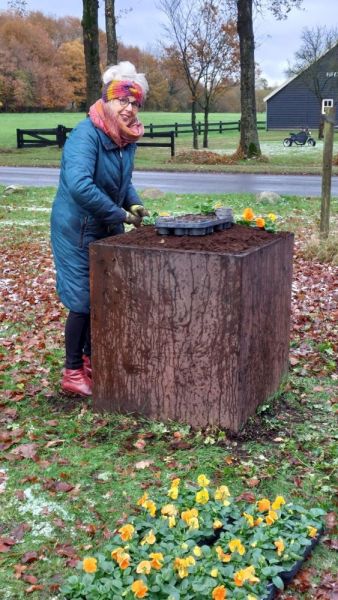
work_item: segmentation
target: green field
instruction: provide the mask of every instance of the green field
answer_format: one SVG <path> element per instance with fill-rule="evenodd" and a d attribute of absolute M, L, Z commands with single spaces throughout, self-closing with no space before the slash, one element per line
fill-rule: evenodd
<path fill-rule="evenodd" d="M 200 171 L 258 172 L 269 173 L 299 173 L 320 174 L 322 161 L 323 141 L 318 141 L 315 148 L 305 146 L 287 148 L 283 147 L 282 141 L 290 131 L 270 131 L 260 130 L 259 134 L 262 152 L 264 156 L 263 160 L 238 161 L 234 164 L 219 165 L 193 164 L 186 159 L 186 153 L 192 154 L 192 134 L 180 134 L 175 140 L 177 159 L 171 161 L 169 148 L 139 148 L 136 159 L 135 168 L 145 170 Z M 84 117 L 84 113 L 42 113 L 8 114 L 0 113 L 0 166 L 59 166 L 61 151 L 56 147 L 16 149 L 16 129 L 43 128 L 53 128 L 60 124 L 71 127 Z M 237 148 L 239 137 L 239 131 L 228 131 L 221 134 L 214 132 L 209 134 L 209 151 L 219 154 L 231 155 Z M 141 119 L 145 125 L 152 124 L 190 123 L 190 113 L 140 112 Z M 212 113 L 210 117 L 210 123 L 215 123 L 220 121 L 237 122 L 240 115 L 236 113 Z M 336 135 L 333 152 L 338 155 L 338 136 Z M 258 121 L 265 121 L 265 114 L 258 114 Z M 338 166 L 334 166 L 333 173 L 338 175 Z M 198 120 L 203 121 L 203 115 L 198 113 Z M 199 144 L 202 149 L 202 136 L 199 136 Z M 185 153 L 185 157 L 179 158 L 181 153 Z M 313 132 L 316 140 L 318 132 Z"/>

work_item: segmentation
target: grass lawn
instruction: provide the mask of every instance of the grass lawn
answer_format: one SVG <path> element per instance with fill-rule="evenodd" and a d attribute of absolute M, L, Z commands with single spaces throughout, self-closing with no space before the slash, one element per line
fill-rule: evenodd
<path fill-rule="evenodd" d="M 258 204 L 254 196 L 218 196 L 239 215 L 246 206 L 252 206 L 257 213 L 273 211 L 279 215 L 279 226 L 296 232 L 290 360 L 290 375 L 275 398 L 263 404 L 238 435 L 215 429 L 195 432 L 183 424 L 154 422 L 128 415 L 94 414 L 90 401 L 69 399 L 60 393 L 59 383 L 63 360 L 63 325 L 66 313 L 55 297 L 53 268 L 49 245 L 49 215 L 54 189 L 27 189 L 8 195 L 1 186 L 0 232 L 3 304 L 1 311 L 1 381 L 3 393 L 0 403 L 1 436 L 0 493 L 1 502 L 0 545 L 0 599 L 60 600 L 59 587 L 65 577 L 73 573 L 78 559 L 95 552 L 107 544 L 118 519 L 124 518 L 145 489 L 154 496 L 159 485 L 167 485 L 173 475 L 188 480 L 203 472 L 228 486 L 233 495 L 248 494 L 254 499 L 279 495 L 309 507 L 320 506 L 326 511 L 326 529 L 322 541 L 289 590 L 281 594 L 280 599 L 332 599 L 338 569 L 334 538 L 335 476 L 337 469 L 337 430 L 334 417 L 337 406 L 335 397 L 337 380 L 335 354 L 336 347 L 334 284 L 337 279 L 337 268 L 329 260 L 337 249 L 323 255 L 324 262 L 320 262 L 315 250 L 306 245 L 318 226 L 319 199 L 284 197 L 276 206 Z M 150 210 L 194 211 L 208 197 L 168 195 L 158 200 L 144 199 Z M 337 221 L 337 202 L 333 202 L 332 228 Z"/>
<path fill-rule="evenodd" d="M 319 174 L 321 170 L 323 147 L 323 141 L 318 141 L 315 148 L 304 146 L 294 146 L 285 149 L 282 142 L 290 131 L 272 131 L 258 130 L 264 160 L 237 161 L 232 164 L 213 165 L 197 164 L 187 161 L 186 154 L 192 152 L 192 134 L 180 134 L 175 141 L 177 160 L 171 160 L 169 148 L 139 148 L 137 153 L 135 167 L 141 170 L 201 171 L 281 173 L 300 173 Z M 55 128 L 59 123 L 71 128 L 86 115 L 82 113 L 46 113 L 8 114 L 0 113 L 0 166 L 59 166 L 62 151 L 56 147 L 16 149 L 16 129 L 43 128 Z M 209 134 L 209 151 L 223 155 L 230 155 L 235 152 L 239 139 L 239 131 L 229 131 L 221 134 L 214 132 Z M 190 115 L 186 113 L 165 113 L 141 112 L 140 116 L 144 124 L 160 124 L 189 123 Z M 212 113 L 209 121 L 216 123 L 220 121 L 237 122 L 240 115 L 236 113 Z M 338 154 L 338 139 L 337 134 L 334 146 L 334 154 Z M 257 115 L 259 121 L 265 120 L 265 113 Z M 338 175 L 338 166 L 333 166 L 333 173 Z M 203 123 L 203 117 L 200 113 L 197 118 Z M 202 136 L 199 136 L 200 149 L 202 146 Z M 313 132 L 315 139 L 318 132 Z"/>

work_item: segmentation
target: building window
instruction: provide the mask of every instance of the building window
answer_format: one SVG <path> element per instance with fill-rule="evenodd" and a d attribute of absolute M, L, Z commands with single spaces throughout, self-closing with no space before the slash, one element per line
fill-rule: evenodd
<path fill-rule="evenodd" d="M 333 107 L 334 106 L 334 102 L 333 99 L 323 99 L 322 102 L 322 114 L 325 114 L 327 108 Z"/>

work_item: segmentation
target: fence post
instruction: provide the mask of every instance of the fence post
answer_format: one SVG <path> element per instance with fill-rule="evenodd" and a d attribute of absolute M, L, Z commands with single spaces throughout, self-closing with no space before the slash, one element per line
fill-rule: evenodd
<path fill-rule="evenodd" d="M 64 145 L 66 141 L 66 127 L 63 125 L 58 125 L 56 131 L 56 137 L 57 143 L 59 148 L 62 148 Z"/>
<path fill-rule="evenodd" d="M 150 136 L 153 137 L 153 125 L 154 124 L 150 123 L 149 128 Z"/>
<path fill-rule="evenodd" d="M 219 124 L 219 132 L 221 135 L 222 131 L 222 121 L 220 121 Z"/>
<path fill-rule="evenodd" d="M 241 120 L 239 120 L 238 123 L 238 131 L 242 130 L 241 129 Z"/>
<path fill-rule="evenodd" d="M 199 120 L 197 124 L 198 130 L 198 135 L 200 135 L 202 130 L 201 127 L 201 123 Z"/>
<path fill-rule="evenodd" d="M 171 144 L 170 149 L 171 147 L 171 157 L 174 157 L 175 155 L 175 135 L 173 131 L 171 131 L 170 134 Z"/>
<path fill-rule="evenodd" d="M 23 146 L 23 135 L 21 129 L 16 129 L 17 137 L 17 148 L 22 148 Z"/>
<path fill-rule="evenodd" d="M 324 239 L 328 237 L 329 233 L 330 204 L 331 198 L 331 188 L 332 166 L 333 144 L 334 131 L 336 108 L 332 107 L 327 109 L 324 118 L 324 137 L 323 160 L 322 183 L 321 209 L 320 226 L 320 236 Z"/>
<path fill-rule="evenodd" d="M 176 121 L 174 125 L 175 129 L 175 137 L 178 137 L 178 125 Z"/>

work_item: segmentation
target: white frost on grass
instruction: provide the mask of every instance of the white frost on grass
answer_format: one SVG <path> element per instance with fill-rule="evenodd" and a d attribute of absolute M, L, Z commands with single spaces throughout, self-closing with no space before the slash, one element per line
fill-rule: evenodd
<path fill-rule="evenodd" d="M 0 220 L 0 226 L 8 226 L 23 227 L 28 225 L 29 226 L 34 227 L 44 225 L 46 224 L 43 222 L 35 222 L 30 220 L 24 221 L 20 221 L 20 222 L 13 220 Z"/>
<path fill-rule="evenodd" d="M 8 475 L 7 476 L 7 471 L 6 469 L 2 469 L 1 471 L 0 469 L 0 493 L 2 493 L 5 491 L 7 483 Z"/>
<path fill-rule="evenodd" d="M 64 508 L 55 502 L 47 500 L 33 492 L 38 491 L 38 488 L 31 487 L 24 490 L 25 502 L 15 501 L 18 512 L 23 515 L 31 515 L 29 521 L 31 525 L 31 535 L 34 537 L 42 538 L 40 537 L 48 538 L 53 534 L 54 529 L 48 519 L 51 514 L 58 516 L 66 521 L 72 520 L 72 518 Z"/>

